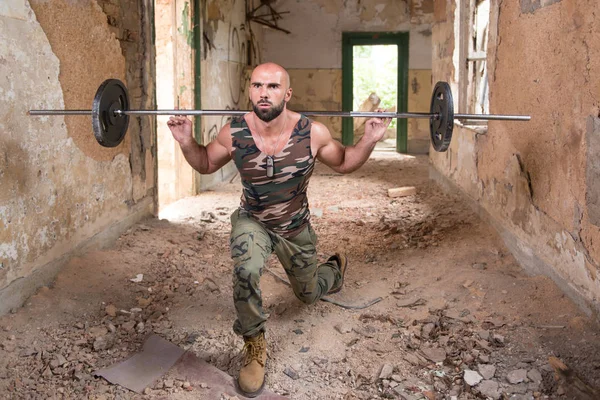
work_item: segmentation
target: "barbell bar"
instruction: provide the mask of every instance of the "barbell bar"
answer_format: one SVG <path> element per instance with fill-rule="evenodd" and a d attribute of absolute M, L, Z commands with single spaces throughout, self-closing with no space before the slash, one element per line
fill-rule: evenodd
<path fill-rule="evenodd" d="M 126 86 L 118 79 L 108 79 L 101 84 L 96 93 L 91 110 L 29 110 L 30 116 L 77 115 L 91 115 L 93 132 L 99 144 L 105 147 L 114 147 L 120 144 L 126 133 L 130 116 L 155 115 L 223 116 L 240 116 L 250 112 L 239 110 L 188 110 L 182 109 L 164 110 L 135 110 L 129 109 L 129 98 Z M 532 118 L 527 115 L 481 114 L 454 114 L 452 94 L 448 83 L 440 81 L 434 86 L 429 113 L 417 112 L 406 112 L 402 113 L 388 112 L 321 111 L 301 111 L 304 115 L 312 117 L 371 117 L 404 119 L 413 118 L 430 120 L 430 136 L 433 148 L 439 152 L 446 151 L 450 144 L 455 119 L 464 120 L 491 120 L 528 121 Z"/>

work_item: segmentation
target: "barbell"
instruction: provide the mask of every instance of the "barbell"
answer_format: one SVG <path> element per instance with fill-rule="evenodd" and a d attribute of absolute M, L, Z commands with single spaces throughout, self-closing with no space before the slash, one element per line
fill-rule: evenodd
<path fill-rule="evenodd" d="M 117 147 L 124 138 L 127 131 L 130 116 L 141 115 L 182 115 L 205 116 L 229 116 L 244 115 L 250 111 L 229 110 L 131 110 L 128 93 L 125 85 L 119 79 L 107 79 L 99 87 L 95 95 L 91 110 L 30 110 L 29 115 L 35 116 L 58 115 L 91 115 L 93 132 L 98 143 L 105 147 Z M 315 111 L 305 111 L 301 113 L 307 116 L 334 117 L 372 117 L 406 119 L 410 118 L 429 119 L 430 123 L 430 135 L 432 146 L 438 152 L 446 151 L 450 144 L 455 119 L 464 120 L 496 120 L 529 121 L 531 117 L 526 115 L 474 114 L 455 114 L 451 89 L 447 82 L 440 81 L 434 86 L 429 113 L 413 112 L 397 113 L 393 112 Z"/>

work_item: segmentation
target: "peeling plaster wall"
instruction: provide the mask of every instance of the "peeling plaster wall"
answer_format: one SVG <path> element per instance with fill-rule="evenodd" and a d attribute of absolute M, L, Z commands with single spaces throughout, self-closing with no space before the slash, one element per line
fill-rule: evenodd
<path fill-rule="evenodd" d="M 396 0 L 372 1 L 350 0 L 282 0 L 277 2 L 276 9 L 281 12 L 288 11 L 278 23 L 281 27 L 291 31 L 290 35 L 264 27 L 263 60 L 279 63 L 289 70 L 294 92 L 289 108 L 299 110 L 330 110 L 341 111 L 342 82 L 342 32 L 409 32 L 409 77 L 408 110 L 428 112 L 431 93 L 431 25 L 433 18 L 433 1 L 404 1 Z M 423 146 L 429 136 L 429 128 L 422 123 L 409 121 L 409 152 L 426 152 L 429 146 Z M 341 138 L 341 119 L 332 117 L 314 118 L 326 124 L 335 138 Z"/>
<path fill-rule="evenodd" d="M 202 11 L 203 21 L 203 36 L 201 69 L 202 109 L 223 109 L 246 110 L 251 108 L 247 92 L 252 66 L 260 63 L 261 58 L 259 45 L 262 41 L 262 31 L 253 24 L 246 23 L 246 7 L 250 9 L 259 1 L 229 0 L 207 0 Z M 229 121 L 228 117 L 203 117 L 202 122 L 202 139 L 204 144 L 214 139 L 222 127 Z M 199 189 L 207 188 L 228 179 L 237 172 L 233 163 L 229 163 L 225 167 L 211 175 L 202 175 L 198 184 Z"/>
<path fill-rule="evenodd" d="M 193 3 L 189 1 L 179 0 L 155 0 L 156 55 L 157 85 L 157 105 L 159 109 L 173 109 L 177 107 L 184 109 L 195 109 L 194 92 L 195 87 L 193 66 L 194 68 Z M 157 116 L 158 187 L 159 209 L 177 200 L 195 194 L 195 171 L 190 167 L 166 124 L 170 116 Z"/>
<path fill-rule="evenodd" d="M 86 247 L 102 245 L 113 239 L 130 224 L 153 211 L 154 171 L 152 140 L 153 134 L 152 125 L 133 120 L 124 143 L 114 149 L 105 149 L 98 145 L 92 133 L 90 117 L 27 117 L 28 109 L 89 109 L 97 87 L 105 78 L 116 77 L 128 83 L 134 107 L 152 105 L 153 70 L 152 63 L 139 54 L 151 51 L 149 31 L 142 16 L 151 11 L 151 3 L 144 1 L 132 1 L 114 9 L 119 13 L 131 6 L 137 15 L 131 19 L 115 17 L 113 27 L 109 23 L 111 13 L 104 11 L 96 1 L 35 1 L 15 0 L 0 5 L 0 87 L 0 242 L 0 315 L 18 306 L 40 286 L 49 283 L 67 259 Z M 128 37 L 116 36 L 115 31 L 126 26 L 130 29 Z M 104 1 L 105 6 L 115 5 Z"/>
<path fill-rule="evenodd" d="M 549 275 L 588 312 L 600 312 L 600 283 L 597 277 L 600 261 L 600 226 L 598 215 L 600 128 L 599 110 L 600 100 L 600 81 L 592 78 L 600 74 L 600 50 L 594 44 L 600 42 L 600 23 L 592 11 L 597 4 L 593 1 L 575 1 L 513 2 L 493 0 L 488 58 L 490 82 L 490 109 L 491 113 L 530 114 L 533 120 L 526 123 L 489 121 L 487 135 L 478 135 L 464 127 L 456 126 L 450 150 L 445 153 L 430 153 L 435 175 L 440 175 L 452 182 L 473 199 L 496 226 L 523 267 L 532 273 Z M 456 71 L 452 61 L 457 59 L 454 38 L 456 7 L 454 2 L 436 2 L 434 29 L 433 80 L 452 80 L 456 86 Z"/>

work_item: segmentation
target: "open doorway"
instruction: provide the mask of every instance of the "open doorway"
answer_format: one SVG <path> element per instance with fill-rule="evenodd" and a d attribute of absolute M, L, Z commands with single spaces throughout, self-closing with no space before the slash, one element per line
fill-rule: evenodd
<path fill-rule="evenodd" d="M 393 112 L 397 111 L 398 90 L 398 54 L 397 45 L 354 45 L 353 50 L 353 111 L 372 112 L 379 108 L 385 111 Z M 384 138 L 384 143 L 396 149 L 397 120 L 393 119 Z M 361 138 L 364 132 L 364 124 L 367 118 L 354 118 L 353 137 L 354 144 Z"/>
<path fill-rule="evenodd" d="M 380 108 L 396 107 L 397 112 L 407 112 L 408 82 L 408 33 L 380 33 L 346 32 L 342 34 L 342 111 L 357 111 L 363 108 L 371 108 L 375 101 Z M 342 142 L 346 145 L 352 145 L 358 139 L 355 134 L 355 123 L 357 127 L 365 121 L 357 119 L 347 118 L 342 120 Z M 406 119 L 399 119 L 394 122 L 395 130 L 396 152 L 407 152 L 407 126 Z M 368 88 L 376 89 L 375 94 L 380 100 L 370 97 L 373 90 Z M 385 92 L 386 102 L 381 103 L 381 97 Z M 395 73 L 394 79 L 389 78 Z"/>

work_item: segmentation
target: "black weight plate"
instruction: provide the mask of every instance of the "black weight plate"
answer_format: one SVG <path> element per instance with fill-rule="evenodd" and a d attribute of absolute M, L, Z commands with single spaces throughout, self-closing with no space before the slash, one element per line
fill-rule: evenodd
<path fill-rule="evenodd" d="M 115 147 L 119 145 L 125 136 L 127 131 L 129 120 L 129 115 L 115 114 L 114 110 L 129 110 L 129 103 L 127 90 L 124 84 L 118 79 L 108 79 L 101 84 L 97 91 L 93 101 L 92 110 L 92 126 L 95 137 L 99 144 L 105 147 Z"/>
<path fill-rule="evenodd" d="M 443 152 L 447 150 L 450 144 L 452 136 L 454 115 L 453 106 L 453 100 L 450 85 L 446 82 L 440 81 L 435 85 L 431 102 L 430 113 L 438 116 L 430 116 L 430 135 L 433 148 L 439 152 Z"/>

